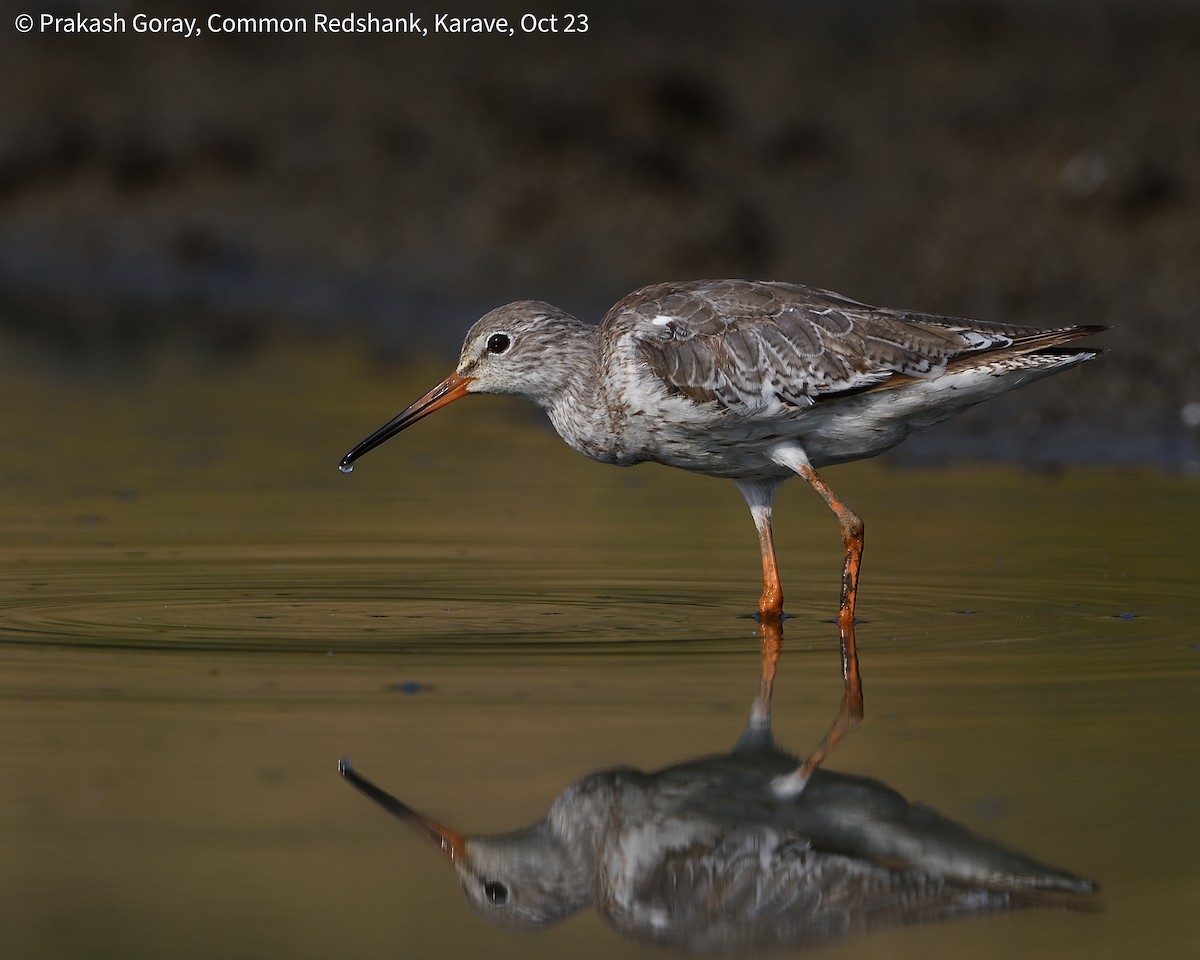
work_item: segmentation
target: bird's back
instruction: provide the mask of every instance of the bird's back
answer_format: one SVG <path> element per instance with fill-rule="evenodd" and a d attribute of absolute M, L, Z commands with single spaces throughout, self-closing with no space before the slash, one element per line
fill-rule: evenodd
<path fill-rule="evenodd" d="M 1063 894 L 1087 894 L 1093 886 L 1087 881 L 1007 849 L 922 806 L 909 803 L 901 794 L 877 780 L 818 769 L 799 797 L 775 797 L 770 789 L 773 778 L 796 767 L 797 759 L 766 745 L 686 762 L 649 775 L 628 771 L 621 774 L 640 798 L 624 808 L 641 812 L 633 821 L 621 823 L 625 842 L 611 845 L 623 870 L 613 870 L 601 886 L 600 909 L 618 928 L 637 936 L 698 951 L 730 950 L 819 943 L 854 933 L 1050 902 L 1070 903 Z M 631 850 L 641 850 L 636 869 L 630 869 Z"/>
<path fill-rule="evenodd" d="M 1103 328 L 1083 326 L 1043 329 L 966 320 L 870 306 L 823 290 L 781 282 L 726 280 L 659 284 L 632 293 L 610 309 L 598 332 L 603 368 L 611 372 L 610 404 L 650 416 L 643 440 L 650 458 L 706 472 L 738 476 L 738 460 L 754 459 L 749 452 L 774 437 L 797 440 L 816 465 L 874 455 L 902 440 L 914 428 L 927 426 L 1020 382 L 1009 374 L 1047 375 L 1095 353 L 1057 347 Z M 689 436 L 705 435 L 704 463 L 679 462 L 678 449 L 687 449 Z M 655 431 L 663 427 L 664 455 L 654 455 Z"/>

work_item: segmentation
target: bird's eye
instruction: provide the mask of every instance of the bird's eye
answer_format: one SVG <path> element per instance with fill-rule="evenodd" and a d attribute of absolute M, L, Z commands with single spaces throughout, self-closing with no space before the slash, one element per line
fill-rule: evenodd
<path fill-rule="evenodd" d="M 486 346 L 488 352 L 495 355 L 502 354 L 508 350 L 511 344 L 511 339 L 507 333 L 495 333 L 488 338 Z"/>
<path fill-rule="evenodd" d="M 508 887 L 502 882 L 493 880 L 484 883 L 484 892 L 489 901 L 494 905 L 500 906 L 506 903 L 509 893 Z"/>

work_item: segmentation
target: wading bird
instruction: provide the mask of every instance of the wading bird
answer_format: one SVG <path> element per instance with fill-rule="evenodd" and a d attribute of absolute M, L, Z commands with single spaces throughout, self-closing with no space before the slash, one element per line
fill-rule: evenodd
<path fill-rule="evenodd" d="M 915 430 L 931 426 L 979 402 L 1094 357 L 1097 350 L 1062 347 L 1105 328 L 1086 324 L 1044 329 L 972 321 L 869 306 L 833 293 L 791 283 L 726 280 L 659 284 L 632 293 L 614 306 L 597 327 L 585 324 L 546 302 L 520 301 L 497 308 L 478 321 L 467 334 L 457 368 L 438 385 L 350 451 L 340 463 L 346 473 L 362 455 L 434 411 L 470 393 L 512 395 L 539 405 L 567 444 L 596 461 L 623 466 L 652 461 L 735 481 L 749 506 L 761 549 L 763 588 L 758 607 L 760 621 L 782 618 L 783 599 L 772 534 L 772 507 L 777 487 L 797 474 L 815 489 L 839 520 L 845 549 L 839 619 L 843 632 L 852 624 L 863 544 L 863 522 L 816 473 L 821 466 L 871 457 L 891 448 Z"/>

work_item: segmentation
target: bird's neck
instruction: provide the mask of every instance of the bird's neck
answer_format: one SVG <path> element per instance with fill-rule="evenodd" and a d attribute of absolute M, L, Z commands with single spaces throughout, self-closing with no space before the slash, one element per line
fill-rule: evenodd
<path fill-rule="evenodd" d="M 577 862 L 588 864 L 593 872 L 614 811 L 619 803 L 621 788 L 619 780 L 610 772 L 599 772 L 570 785 L 556 800 L 544 820 L 550 832 L 554 834 Z"/>
<path fill-rule="evenodd" d="M 564 376 L 555 383 L 552 390 L 538 400 L 558 433 L 569 445 L 593 459 L 610 460 L 603 450 L 595 448 L 595 438 L 606 436 L 605 424 L 606 414 L 600 397 L 601 382 L 596 327 L 580 323 L 570 328 L 568 335 L 562 338 L 559 348 Z"/>

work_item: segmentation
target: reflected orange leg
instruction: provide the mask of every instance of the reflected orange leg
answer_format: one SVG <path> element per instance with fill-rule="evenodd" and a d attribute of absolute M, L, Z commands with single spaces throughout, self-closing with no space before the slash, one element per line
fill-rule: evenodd
<path fill-rule="evenodd" d="M 775 791 L 783 795 L 795 795 L 801 792 L 814 771 L 822 764 L 837 744 L 861 722 L 864 714 L 863 693 L 855 640 L 853 620 L 848 627 L 839 621 L 844 692 L 838 716 L 822 741 L 792 773 L 776 780 L 774 784 Z"/>
<path fill-rule="evenodd" d="M 758 628 L 762 650 L 762 659 L 760 683 L 759 703 L 763 706 L 763 712 L 769 713 L 773 695 L 773 690 L 778 664 L 782 650 L 782 622 L 778 619 L 772 620 L 760 620 Z"/>
<path fill-rule="evenodd" d="M 759 620 L 758 631 L 761 642 L 761 668 L 759 692 L 752 705 L 747 736 L 752 731 L 766 731 L 770 737 L 772 699 L 778 663 L 781 657 L 782 643 L 782 622 L 779 618 L 772 620 Z"/>
<path fill-rule="evenodd" d="M 789 778 L 794 780 L 793 788 L 798 792 L 833 749 L 863 718 L 863 677 L 858 671 L 858 645 L 854 637 L 854 604 L 858 597 L 858 572 L 863 563 L 863 520 L 843 503 L 813 468 L 800 469 L 800 474 L 824 500 L 841 524 L 841 540 L 846 549 L 846 557 L 841 574 L 841 600 L 838 606 L 838 638 L 841 648 L 841 674 L 842 686 L 841 709 L 825 737 Z"/>
<path fill-rule="evenodd" d="M 855 605 L 864 541 L 864 525 L 861 519 L 845 505 L 811 467 L 803 467 L 798 471 L 822 497 L 837 517 L 841 525 L 845 554 L 838 622 L 844 693 L 838 716 L 824 739 L 793 773 L 776 781 L 775 789 L 782 794 L 798 794 L 814 771 L 821 765 L 836 745 L 861 722 L 864 714 L 863 695 L 857 652 L 855 632 Z"/>

